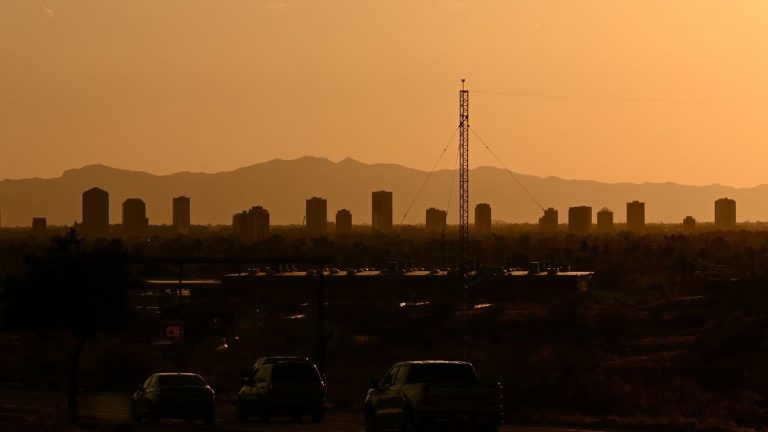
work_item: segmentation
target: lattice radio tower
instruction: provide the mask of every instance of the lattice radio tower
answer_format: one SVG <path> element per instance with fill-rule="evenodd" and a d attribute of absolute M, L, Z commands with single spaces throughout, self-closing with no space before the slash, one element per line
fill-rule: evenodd
<path fill-rule="evenodd" d="M 464 273 L 468 272 L 469 250 L 468 252 L 469 240 L 469 131 L 469 117 L 468 90 L 464 88 L 465 79 L 461 79 L 462 87 L 459 93 L 459 188 L 459 238 L 460 270 Z"/>

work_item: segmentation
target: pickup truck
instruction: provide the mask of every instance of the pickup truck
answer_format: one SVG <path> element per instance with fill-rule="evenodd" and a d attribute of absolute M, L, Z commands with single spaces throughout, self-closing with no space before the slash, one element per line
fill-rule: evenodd
<path fill-rule="evenodd" d="M 366 432 L 385 430 L 397 430 L 405 432 L 451 429 L 496 432 L 503 417 L 502 390 L 500 383 L 484 384 L 479 382 L 474 368 L 471 363 L 450 361 L 409 361 L 395 364 L 379 382 L 373 381 L 369 384 L 369 388 L 364 404 L 365 426 Z"/>

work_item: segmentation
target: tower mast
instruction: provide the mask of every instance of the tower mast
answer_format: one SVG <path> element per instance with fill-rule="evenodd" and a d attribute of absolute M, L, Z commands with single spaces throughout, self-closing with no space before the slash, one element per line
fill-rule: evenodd
<path fill-rule="evenodd" d="M 469 259 L 468 247 L 469 235 L 469 119 L 468 90 L 464 88 L 465 79 L 461 79 L 462 87 L 459 93 L 459 174 L 459 239 L 460 269 L 462 273 L 466 273 Z"/>

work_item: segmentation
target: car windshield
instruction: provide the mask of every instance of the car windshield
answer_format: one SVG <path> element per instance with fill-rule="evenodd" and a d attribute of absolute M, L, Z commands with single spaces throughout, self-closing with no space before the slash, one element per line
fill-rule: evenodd
<path fill-rule="evenodd" d="M 208 384 L 198 375 L 190 374 L 180 374 L 176 375 L 158 375 L 158 384 L 162 387 L 204 387 Z"/>
<path fill-rule="evenodd" d="M 467 364 L 453 364 L 448 363 L 444 364 L 416 364 L 411 366 L 408 382 L 413 383 L 477 383 L 477 378 L 473 368 Z"/>
<path fill-rule="evenodd" d="M 320 378 L 315 367 L 309 363 L 286 362 L 284 363 L 278 363 L 273 366 L 272 381 L 275 382 L 319 382 Z"/>

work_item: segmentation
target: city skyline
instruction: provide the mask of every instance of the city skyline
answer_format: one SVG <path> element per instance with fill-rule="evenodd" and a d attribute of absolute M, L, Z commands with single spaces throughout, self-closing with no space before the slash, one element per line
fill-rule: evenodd
<path fill-rule="evenodd" d="M 368 165 L 349 159 L 338 163 L 316 158 L 302 158 L 290 161 L 278 160 L 216 175 L 185 173 L 169 176 L 160 176 L 96 166 L 69 171 L 59 179 L 8 181 L 0 182 L 0 210 L 3 216 L 2 226 L 28 226 L 32 217 L 46 217 L 50 226 L 70 225 L 80 218 L 81 211 L 75 197 L 94 184 L 109 191 L 108 212 L 110 224 L 120 223 L 121 204 L 126 198 L 141 197 L 147 204 L 147 215 L 155 225 L 172 224 L 172 199 L 187 196 L 195 202 L 194 224 L 230 224 L 232 214 L 257 204 L 268 208 L 276 225 L 300 224 L 305 214 L 299 203 L 308 196 L 317 195 L 328 199 L 329 220 L 341 207 L 350 210 L 359 224 L 369 224 L 372 216 L 372 193 L 383 189 L 393 193 L 392 213 L 393 223 L 419 224 L 416 211 L 430 207 L 449 209 L 447 223 L 455 225 L 457 214 L 450 202 L 455 180 L 453 171 L 439 170 L 434 172 L 422 193 L 416 192 L 429 173 L 399 166 L 382 164 Z M 767 220 L 768 207 L 762 205 L 768 188 L 735 189 L 718 186 L 696 187 L 667 184 L 608 184 L 519 175 L 518 179 L 547 207 L 554 207 L 563 212 L 573 205 L 589 205 L 596 209 L 606 207 L 616 212 L 616 223 L 624 222 L 625 212 L 620 210 L 632 199 L 648 203 L 646 223 L 677 223 L 690 214 L 703 224 L 714 220 L 711 202 L 726 195 L 739 201 L 738 222 Z M 535 202 L 502 170 L 491 168 L 473 169 L 470 205 L 487 202 L 494 206 L 493 219 L 500 222 L 517 223 L 537 222 L 541 214 Z M 227 186 L 233 184 L 254 184 L 254 188 L 238 189 Z M 268 188 L 268 184 L 283 184 L 280 189 Z M 409 204 L 413 209 L 404 215 Z"/>

